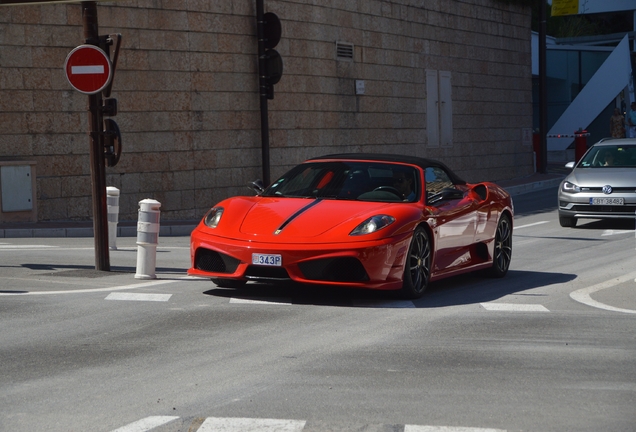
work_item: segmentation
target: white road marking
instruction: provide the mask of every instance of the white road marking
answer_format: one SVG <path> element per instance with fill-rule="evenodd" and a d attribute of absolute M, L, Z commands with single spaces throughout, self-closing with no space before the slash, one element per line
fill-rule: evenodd
<path fill-rule="evenodd" d="M 145 301 L 166 302 L 171 298 L 172 294 L 154 294 L 132 293 L 111 293 L 104 299 L 107 300 L 136 301 Z"/>
<path fill-rule="evenodd" d="M 485 309 L 491 311 L 500 311 L 523 312 L 549 312 L 549 310 L 542 305 L 534 304 L 523 304 L 501 303 L 497 303 L 490 302 L 486 303 L 479 303 Z"/>
<path fill-rule="evenodd" d="M 603 231 L 602 236 L 608 236 L 625 234 L 630 233 L 630 234 L 634 232 L 634 230 L 614 230 L 610 229 L 608 230 L 604 230 L 604 233 Z"/>
<path fill-rule="evenodd" d="M 353 300 L 353 307 L 379 308 L 416 308 L 415 304 L 411 301 L 405 300 L 390 301 L 374 300 Z"/>
<path fill-rule="evenodd" d="M 55 248 L 59 248 L 58 246 L 44 245 L 22 245 L 4 244 L 0 244 L 0 250 L 14 250 L 35 249 Z"/>
<path fill-rule="evenodd" d="M 636 314 L 636 310 L 619 308 L 607 305 L 592 299 L 590 295 L 595 292 L 621 284 L 630 280 L 634 280 L 636 276 L 636 271 L 617 278 L 597 284 L 593 286 L 577 290 L 571 293 L 570 296 L 573 300 L 587 305 L 593 307 L 610 311 L 632 314 Z"/>
<path fill-rule="evenodd" d="M 534 226 L 545 224 L 550 222 L 548 221 L 541 221 L 539 222 L 534 223 L 518 226 L 514 226 L 513 230 L 521 229 Z"/>
<path fill-rule="evenodd" d="M 222 418 L 208 417 L 199 428 L 197 432 L 301 432 L 307 422 L 303 420 L 267 419 L 237 418 Z"/>
<path fill-rule="evenodd" d="M 174 416 L 150 416 L 127 425 L 112 431 L 113 432 L 145 432 L 157 427 L 163 425 L 179 418 L 180 417 Z"/>
<path fill-rule="evenodd" d="M 154 281 L 143 283 L 111 287 L 90 289 L 55 291 L 28 292 L 8 293 L 4 293 L 0 292 L 0 296 L 14 296 L 37 295 L 48 295 L 65 294 L 88 293 L 110 291 L 115 291 L 133 289 L 150 287 L 175 282 L 174 280 L 158 280 Z"/>
<path fill-rule="evenodd" d="M 405 425 L 404 432 L 504 432 L 507 430 L 488 428 L 461 427 L 437 426 L 427 426 L 409 425 Z"/>
<path fill-rule="evenodd" d="M 231 298 L 230 301 L 231 304 L 259 304 L 282 305 L 293 305 L 289 299 L 271 300 L 253 300 L 249 299 Z"/>
<path fill-rule="evenodd" d="M 199 432 L 302 432 L 306 424 L 306 420 L 301 420 L 258 418 L 229 418 L 207 417 L 196 431 Z M 505 429 L 470 427 L 444 426 L 418 425 L 404 425 L 404 432 L 506 432 Z M 152 429 L 180 418 L 172 416 L 150 416 L 112 431 L 110 432 L 146 432 Z"/>

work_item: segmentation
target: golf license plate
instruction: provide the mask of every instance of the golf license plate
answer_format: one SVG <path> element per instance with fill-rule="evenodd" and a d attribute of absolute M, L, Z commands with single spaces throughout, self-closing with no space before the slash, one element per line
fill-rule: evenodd
<path fill-rule="evenodd" d="M 282 259 L 281 255 L 277 254 L 268 254 L 252 253 L 252 264 L 256 265 L 271 266 L 282 266 Z"/>
<path fill-rule="evenodd" d="M 590 205 L 624 205 L 624 198 L 607 198 L 604 197 L 600 198 L 590 198 Z"/>

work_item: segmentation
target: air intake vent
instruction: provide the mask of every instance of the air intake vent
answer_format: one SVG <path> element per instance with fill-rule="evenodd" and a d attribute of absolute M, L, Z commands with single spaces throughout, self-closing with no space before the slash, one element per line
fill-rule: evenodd
<path fill-rule="evenodd" d="M 336 54 L 337 60 L 353 61 L 354 53 L 354 45 L 350 43 L 342 42 L 336 42 Z"/>

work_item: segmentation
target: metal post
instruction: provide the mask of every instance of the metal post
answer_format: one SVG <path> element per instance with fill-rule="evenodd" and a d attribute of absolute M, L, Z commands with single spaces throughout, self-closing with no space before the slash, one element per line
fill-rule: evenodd
<path fill-rule="evenodd" d="M 93 223 L 95 246 L 95 270 L 110 271 L 108 243 L 107 206 L 103 136 L 103 115 L 101 109 L 103 103 L 101 93 L 88 96 L 90 151 L 90 160 L 91 172 Z M 81 3 L 85 43 L 98 46 L 99 40 L 96 1 L 81 1 Z"/>
<path fill-rule="evenodd" d="M 539 172 L 543 173 L 547 173 L 547 79 L 546 56 L 546 35 L 547 31 L 546 14 L 546 0 L 540 0 L 539 39 L 539 109 L 540 125 L 539 130 L 541 142 L 541 160 Z"/>
<path fill-rule="evenodd" d="M 264 0 L 256 0 L 257 20 L 258 59 L 259 89 L 261 120 L 262 159 L 263 180 L 264 186 L 269 186 L 270 182 L 269 147 L 268 105 L 266 67 L 266 58 L 264 38 Z"/>

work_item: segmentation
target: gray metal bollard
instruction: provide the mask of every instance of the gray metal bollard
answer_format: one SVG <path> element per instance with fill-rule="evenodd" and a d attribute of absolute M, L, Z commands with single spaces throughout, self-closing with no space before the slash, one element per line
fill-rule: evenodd
<path fill-rule="evenodd" d="M 160 226 L 159 222 L 160 218 L 160 209 L 161 203 L 152 199 L 146 199 L 139 202 L 139 209 L 137 229 L 137 243 L 138 247 L 136 272 L 135 279 L 155 279 L 156 255 Z"/>
<path fill-rule="evenodd" d="M 119 204 L 120 190 L 114 187 L 106 187 L 107 201 L 107 211 L 108 229 L 109 247 L 112 251 L 117 249 L 116 241 L 117 239 L 117 229 L 119 209 Z"/>

